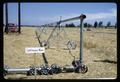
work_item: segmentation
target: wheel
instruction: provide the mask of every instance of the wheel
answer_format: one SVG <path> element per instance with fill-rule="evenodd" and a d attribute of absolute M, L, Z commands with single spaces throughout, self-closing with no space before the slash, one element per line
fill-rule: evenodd
<path fill-rule="evenodd" d="M 60 68 L 61 67 L 56 64 L 52 64 L 51 67 L 53 73 L 57 74 L 61 72 L 63 70 Z"/>
<path fill-rule="evenodd" d="M 43 68 L 42 70 L 41 68 L 41 74 L 44 75 L 48 75 L 49 74 L 49 70 L 47 68 Z"/>
<path fill-rule="evenodd" d="M 83 74 L 87 72 L 88 71 L 88 67 L 84 65 L 80 65 L 82 66 L 78 66 L 75 70 L 76 73 L 82 73 Z"/>
<path fill-rule="evenodd" d="M 9 71 L 5 70 L 11 68 L 6 65 L 4 65 L 3 74 L 3 76 L 6 76 L 8 72 Z"/>
<path fill-rule="evenodd" d="M 49 67 L 44 65 L 39 66 L 41 67 L 41 70 L 40 71 L 42 75 L 48 75 L 49 73 Z"/>
<path fill-rule="evenodd" d="M 74 60 L 73 59 L 72 65 L 75 67 L 77 67 L 81 65 L 80 60 L 78 59 Z"/>
<path fill-rule="evenodd" d="M 35 74 L 33 69 L 29 69 L 31 70 L 27 71 L 27 76 L 30 76 Z"/>
<path fill-rule="evenodd" d="M 31 70 L 27 71 L 27 76 L 30 76 L 35 74 L 35 67 L 36 66 L 32 65 L 31 64 L 30 69 Z"/>
<path fill-rule="evenodd" d="M 57 64 L 53 64 L 52 63 L 51 68 L 57 68 L 59 66 Z"/>
<path fill-rule="evenodd" d="M 8 72 L 5 70 L 3 70 L 3 76 L 6 76 Z"/>
<path fill-rule="evenodd" d="M 53 75 L 53 72 L 50 68 L 49 73 L 51 75 Z"/>
<path fill-rule="evenodd" d="M 37 70 L 37 74 L 42 75 L 41 70 Z"/>

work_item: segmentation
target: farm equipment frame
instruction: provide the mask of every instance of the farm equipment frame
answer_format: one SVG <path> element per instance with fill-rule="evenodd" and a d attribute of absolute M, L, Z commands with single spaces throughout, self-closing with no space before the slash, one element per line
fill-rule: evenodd
<path fill-rule="evenodd" d="M 59 22 L 56 22 L 55 21 L 56 25 L 53 29 L 51 33 L 51 35 L 50 33 L 48 40 L 52 35 L 52 34 L 55 30 L 56 28 L 60 26 L 60 24 L 66 22 L 76 20 L 80 20 L 80 50 L 79 59 L 75 59 L 70 63 L 73 65 L 61 67 L 60 66 L 56 64 L 52 64 L 51 66 L 48 66 L 48 62 L 46 56 L 45 58 L 45 53 L 42 53 L 43 59 L 45 64 L 36 69 L 37 74 L 42 75 L 46 75 L 51 74 L 49 75 L 57 74 L 63 72 L 68 72 L 83 73 L 83 74 L 85 73 L 88 71 L 88 67 L 85 65 L 84 66 L 83 57 L 83 29 L 84 25 L 83 27 L 83 22 L 86 17 L 86 15 L 82 14 L 80 16 L 67 19 L 58 21 Z M 19 69 L 13 68 L 9 68 L 5 67 L 4 70 L 4 75 L 6 75 L 7 73 L 18 72 L 22 72 L 20 73 L 25 72 L 28 74 L 26 75 L 35 75 L 35 67 L 33 66 L 28 67 L 30 68 L 22 68 L 24 69 L 18 68 Z M 44 45 L 42 45 L 42 43 L 39 38 L 41 36 L 36 32 L 38 31 L 35 31 L 36 35 L 37 38 L 39 43 L 40 47 L 44 47 Z M 49 23 L 51 24 L 47 24 L 48 26 L 54 23 Z M 44 26 L 46 25 L 42 25 L 40 26 Z"/>

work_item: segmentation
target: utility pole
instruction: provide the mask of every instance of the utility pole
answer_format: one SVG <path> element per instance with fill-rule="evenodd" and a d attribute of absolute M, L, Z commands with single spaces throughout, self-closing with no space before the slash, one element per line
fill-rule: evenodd
<path fill-rule="evenodd" d="M 20 35 L 21 31 L 21 8 L 20 10 L 21 6 L 19 1 L 18 3 L 18 31 Z"/>
<path fill-rule="evenodd" d="M 5 12 L 6 18 L 6 23 L 5 27 L 5 31 L 8 35 L 8 3 L 6 1 L 5 6 L 5 10 L 6 14 Z"/>

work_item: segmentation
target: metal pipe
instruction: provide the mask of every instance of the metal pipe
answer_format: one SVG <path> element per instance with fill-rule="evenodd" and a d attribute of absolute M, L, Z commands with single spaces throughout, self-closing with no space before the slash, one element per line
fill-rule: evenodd
<path fill-rule="evenodd" d="M 26 72 L 30 70 L 32 68 L 9 68 L 4 70 L 8 71 L 6 72 Z M 41 68 L 36 68 L 36 70 L 41 70 Z"/>
<path fill-rule="evenodd" d="M 45 53 L 42 53 L 42 55 L 46 66 L 47 65 L 48 67 L 48 62 L 45 56 Z M 38 36 L 37 31 L 35 31 L 38 41 L 40 45 L 40 47 L 43 47 L 41 42 Z"/>
<path fill-rule="evenodd" d="M 66 66 L 63 68 L 63 72 L 74 72 L 74 67 L 72 66 Z"/>
<path fill-rule="evenodd" d="M 59 22 L 50 23 L 47 25 L 50 25 L 62 23 L 75 20 L 81 19 L 81 16 L 84 14 L 80 14 L 82 15 L 75 17 L 63 20 L 57 21 Z M 45 23 L 44 25 L 46 25 Z M 41 26 L 43 26 L 42 24 Z"/>
<path fill-rule="evenodd" d="M 83 21 L 86 17 L 86 16 L 82 14 L 80 17 L 80 62 L 82 65 L 83 61 Z"/>
<path fill-rule="evenodd" d="M 4 69 L 8 72 L 26 72 L 30 70 L 30 68 L 12 68 L 8 69 Z"/>
<path fill-rule="evenodd" d="M 76 20 L 80 19 L 81 15 L 76 17 L 75 17 L 63 20 L 57 21 L 59 22 L 54 22 L 56 23 L 57 23 L 57 24 L 66 22 Z"/>
<path fill-rule="evenodd" d="M 80 16 L 76 16 L 78 17 L 68 18 L 70 19 L 61 20 L 60 23 L 67 22 L 67 21 L 71 21 L 80 19 Z"/>

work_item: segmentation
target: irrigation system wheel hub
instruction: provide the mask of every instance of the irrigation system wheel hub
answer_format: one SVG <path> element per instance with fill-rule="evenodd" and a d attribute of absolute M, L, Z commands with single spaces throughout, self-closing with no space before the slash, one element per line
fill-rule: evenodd
<path fill-rule="evenodd" d="M 88 71 L 88 67 L 85 65 L 80 65 L 82 66 L 78 66 L 75 70 L 76 73 L 82 73 L 83 74 L 87 72 Z"/>

